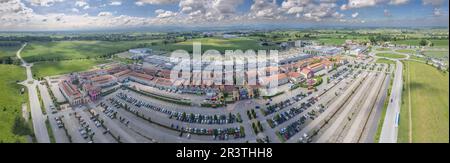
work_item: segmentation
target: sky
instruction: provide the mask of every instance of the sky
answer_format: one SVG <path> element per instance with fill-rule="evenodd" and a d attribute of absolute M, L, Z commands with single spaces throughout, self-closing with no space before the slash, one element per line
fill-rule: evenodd
<path fill-rule="evenodd" d="M 398 27 L 428 27 L 443 26 L 448 28 L 449 19 L 448 0 L 0 0 L 0 31 L 35 30 L 72 30 L 95 29 L 116 29 L 140 27 L 154 27 L 175 26 L 186 27 L 231 26 L 270 25 L 302 27 L 310 25 L 332 27 L 363 26 Z"/>

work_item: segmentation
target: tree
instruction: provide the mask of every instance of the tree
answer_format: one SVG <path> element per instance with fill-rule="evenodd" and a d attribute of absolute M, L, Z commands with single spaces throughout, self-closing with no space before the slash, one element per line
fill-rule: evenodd
<path fill-rule="evenodd" d="M 424 46 L 426 46 L 428 42 L 424 39 L 422 39 L 419 43 L 419 45 Z"/>
<path fill-rule="evenodd" d="M 31 134 L 31 130 L 23 118 L 19 116 L 16 116 L 15 119 L 12 129 L 12 132 L 16 135 L 29 135 Z"/>
<path fill-rule="evenodd" d="M 257 125 L 258 127 L 261 132 L 265 131 L 264 130 L 259 120 L 257 123 Z"/>

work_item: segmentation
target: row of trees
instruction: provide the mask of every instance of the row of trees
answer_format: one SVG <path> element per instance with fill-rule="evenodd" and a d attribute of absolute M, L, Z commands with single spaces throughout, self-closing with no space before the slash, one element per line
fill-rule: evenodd
<path fill-rule="evenodd" d="M 9 64 L 20 65 L 21 63 L 19 59 L 15 57 L 4 57 L 0 58 L 0 64 Z"/>
<path fill-rule="evenodd" d="M 19 42 L 42 41 L 73 41 L 77 40 L 92 41 L 110 41 L 114 42 L 121 41 L 128 41 L 151 40 L 176 40 L 177 38 L 181 38 L 181 40 L 185 40 L 188 38 L 197 38 L 202 37 L 201 33 L 197 32 L 198 33 L 193 33 L 189 32 L 185 33 L 177 32 L 172 33 L 144 33 L 140 34 L 128 33 L 113 33 L 91 34 L 77 34 L 79 35 L 72 34 L 68 34 L 61 37 L 55 37 L 50 34 L 42 36 L 34 35 L 31 34 L 26 36 L 0 36 L 0 47 L 3 40 L 4 41 L 15 41 Z"/>

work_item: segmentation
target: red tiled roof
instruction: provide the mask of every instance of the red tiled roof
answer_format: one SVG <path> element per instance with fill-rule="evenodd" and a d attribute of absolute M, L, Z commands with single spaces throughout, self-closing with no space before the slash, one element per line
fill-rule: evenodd
<path fill-rule="evenodd" d="M 125 70 L 124 70 L 114 74 L 115 77 L 121 77 L 130 73 L 132 71 L 128 69 L 127 69 Z"/>
<path fill-rule="evenodd" d="M 166 86 L 172 86 L 173 84 L 173 83 L 170 79 L 160 78 L 156 78 L 156 84 Z"/>
<path fill-rule="evenodd" d="M 297 72 L 290 72 L 289 71 L 288 76 L 293 78 L 297 78 L 301 76 L 301 74 Z"/>
<path fill-rule="evenodd" d="M 60 83 L 60 86 L 62 86 L 65 93 L 73 98 L 77 98 L 81 97 L 81 93 L 78 91 L 76 87 L 65 80 Z"/>
<path fill-rule="evenodd" d="M 316 64 L 309 65 L 309 68 L 313 69 L 318 67 L 322 66 L 322 63 L 320 62 L 318 63 L 314 63 Z"/>
<path fill-rule="evenodd" d="M 102 75 L 100 76 L 94 77 L 90 80 L 94 82 L 99 82 L 111 80 L 114 78 L 112 75 Z"/>
<path fill-rule="evenodd" d="M 154 77 L 143 73 L 134 72 L 134 71 L 130 73 L 130 77 L 131 76 L 139 78 L 146 80 L 150 80 L 149 81 L 154 79 Z"/>
<path fill-rule="evenodd" d="M 311 69 L 309 68 L 303 68 L 301 71 L 302 74 L 309 74 L 311 71 Z"/>

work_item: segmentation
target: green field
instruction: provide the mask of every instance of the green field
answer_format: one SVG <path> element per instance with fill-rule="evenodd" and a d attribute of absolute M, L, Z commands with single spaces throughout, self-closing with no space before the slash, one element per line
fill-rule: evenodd
<path fill-rule="evenodd" d="M 10 64 L 14 63 L 15 58 L 16 54 L 16 53 L 20 48 L 20 44 L 19 44 L 16 46 L 2 46 L 2 45 L 0 41 L 0 64 Z"/>
<path fill-rule="evenodd" d="M 421 39 L 411 39 L 409 40 L 402 40 L 392 41 L 392 43 L 397 44 L 404 45 L 419 46 L 420 40 Z"/>
<path fill-rule="evenodd" d="M 378 58 L 376 61 L 376 63 L 380 63 L 391 64 L 396 64 L 396 62 L 394 62 L 394 61 L 383 58 Z"/>
<path fill-rule="evenodd" d="M 376 56 L 390 58 L 396 59 L 407 58 L 405 57 L 407 56 L 398 54 L 386 53 L 377 53 Z"/>
<path fill-rule="evenodd" d="M 192 54 L 193 48 L 193 42 L 197 42 L 201 43 L 202 47 L 202 52 L 209 50 L 217 50 L 223 54 L 226 50 L 256 50 L 254 51 L 263 50 L 276 50 L 279 48 L 276 46 L 261 46 L 259 41 L 255 38 L 243 38 L 245 37 L 225 39 L 213 37 L 215 38 L 203 38 L 195 39 L 177 43 L 166 43 L 168 44 L 161 43 L 154 45 L 150 46 L 152 49 L 157 50 L 171 52 L 177 50 L 185 50 Z"/>
<path fill-rule="evenodd" d="M 84 59 L 80 60 L 61 61 L 53 62 L 41 62 L 35 63 L 33 67 L 32 68 L 33 76 L 34 74 L 37 78 L 56 75 L 67 74 L 72 72 L 76 72 L 88 70 L 92 68 L 96 65 L 108 62 L 108 61 L 101 59 L 94 60 L 94 59 Z"/>
<path fill-rule="evenodd" d="M 449 42 L 448 38 L 447 40 L 430 40 L 434 45 L 436 47 L 448 47 Z"/>
<path fill-rule="evenodd" d="M 95 41 L 60 41 L 58 42 L 33 42 L 29 43 L 22 53 L 22 57 L 28 62 L 43 61 L 67 60 L 74 59 L 86 59 L 93 58 L 116 53 L 126 51 L 132 48 L 136 48 L 143 43 L 149 43 L 149 41 L 123 41 L 117 42 Z"/>
<path fill-rule="evenodd" d="M 27 102 L 28 98 L 26 93 L 22 95 L 20 93 L 21 85 L 16 84 L 16 81 L 20 81 L 25 80 L 26 76 L 24 68 L 18 66 L 10 65 L 0 65 L 0 76 L 1 74 L 0 83 L 0 105 L 0 142 L 26 142 L 26 137 L 22 135 L 18 135 L 23 130 L 16 130 L 19 128 L 13 128 L 15 121 L 16 117 L 22 117 L 22 113 L 21 109 L 22 103 Z"/>
<path fill-rule="evenodd" d="M 409 106 L 411 106 L 412 113 L 412 142 L 449 142 L 449 74 L 438 71 L 435 67 L 421 63 L 412 61 L 405 61 L 404 78 L 406 82 L 402 96 L 402 101 L 400 123 L 398 137 L 398 142 L 409 142 Z M 409 103 L 409 91 L 411 95 L 411 105 Z M 410 74 L 410 80 L 408 80 L 408 74 Z"/>
<path fill-rule="evenodd" d="M 392 41 L 392 43 L 402 45 L 408 45 L 415 46 L 419 46 L 419 44 L 421 40 L 422 39 L 409 39 L 407 40 L 402 40 Z M 439 47 L 448 47 L 448 42 L 449 44 L 448 40 L 440 40 L 430 39 L 432 40 L 427 40 L 435 45 L 432 46 Z"/>
<path fill-rule="evenodd" d="M 9 57 L 16 56 L 16 52 L 20 49 L 20 46 L 0 46 L 0 58 L 7 57 Z"/>
<path fill-rule="evenodd" d="M 427 59 L 425 58 L 415 56 L 411 55 L 409 59 L 414 60 L 423 61 L 421 62 L 426 62 Z"/>
<path fill-rule="evenodd" d="M 406 53 L 411 54 L 416 53 L 416 51 L 411 49 L 399 49 L 401 50 L 396 50 L 396 52 L 402 53 Z"/>
<path fill-rule="evenodd" d="M 320 43 L 322 43 L 326 45 L 340 45 L 344 44 L 347 39 L 348 41 L 348 39 L 332 38 L 324 38 L 322 39 L 323 38 L 316 40 Z"/>
<path fill-rule="evenodd" d="M 424 55 L 431 57 L 441 58 L 442 57 L 448 57 L 449 55 L 448 49 L 447 51 L 435 50 L 426 50 L 425 52 L 424 50 Z"/>

